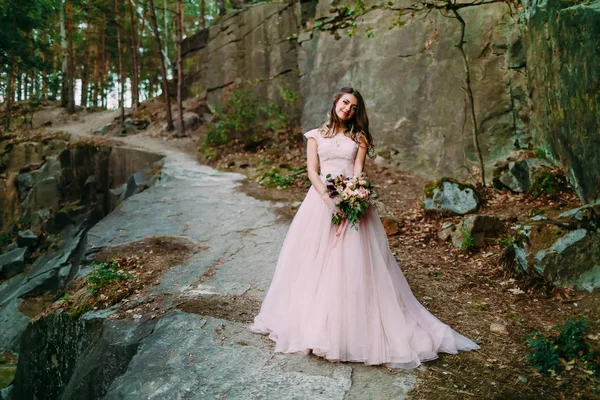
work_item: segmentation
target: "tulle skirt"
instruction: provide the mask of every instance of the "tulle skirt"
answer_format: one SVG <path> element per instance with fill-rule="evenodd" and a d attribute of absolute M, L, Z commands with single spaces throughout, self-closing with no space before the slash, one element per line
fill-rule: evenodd
<path fill-rule="evenodd" d="M 428 312 L 415 298 L 390 249 L 385 231 L 375 210 L 369 209 L 358 225 L 358 230 L 347 225 L 336 238 L 337 227 L 331 224 L 331 212 L 312 186 L 291 224 L 278 259 L 275 274 L 260 311 L 250 328 L 254 332 L 268 335 L 276 343 L 275 352 L 289 353 L 310 351 L 331 361 L 349 361 L 362 362 L 369 365 L 384 364 L 394 368 L 414 368 L 424 361 L 435 359 L 438 352 L 455 353 L 461 350 L 479 349 L 477 344 L 456 332 Z"/>

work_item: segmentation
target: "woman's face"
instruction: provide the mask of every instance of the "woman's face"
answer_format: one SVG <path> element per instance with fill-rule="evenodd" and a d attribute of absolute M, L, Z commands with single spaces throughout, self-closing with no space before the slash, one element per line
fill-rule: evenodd
<path fill-rule="evenodd" d="M 347 121 L 351 119 L 354 115 L 358 106 L 358 100 L 354 95 L 349 93 L 345 93 L 340 98 L 337 103 L 335 107 L 335 111 L 338 118 L 342 121 Z"/>

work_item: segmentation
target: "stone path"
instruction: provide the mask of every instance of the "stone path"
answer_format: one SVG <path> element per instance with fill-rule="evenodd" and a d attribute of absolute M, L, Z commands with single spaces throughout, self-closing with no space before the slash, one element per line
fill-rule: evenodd
<path fill-rule="evenodd" d="M 414 374 L 409 372 L 390 373 L 384 367 L 372 367 L 351 363 L 332 363 L 313 356 L 274 354 L 269 340 L 246 330 L 248 324 L 177 311 L 172 311 L 159 319 L 152 333 L 141 340 L 137 353 L 130 362 L 126 372 L 112 383 L 107 392 L 107 399 L 335 399 L 350 398 L 373 399 L 401 399 L 417 383 Z M 260 303 L 268 288 L 281 244 L 288 226 L 278 222 L 273 203 L 254 199 L 236 190 L 243 176 L 220 172 L 198 164 L 189 155 L 167 149 L 163 180 L 148 190 L 125 201 L 123 205 L 90 230 L 88 238 L 89 248 L 119 245 L 152 236 L 182 236 L 207 245 L 207 249 L 197 254 L 185 264 L 171 269 L 154 291 L 181 298 L 227 295 L 243 296 Z M 154 151 L 159 143 L 147 143 Z M 206 274 L 212 268 L 214 273 Z"/>

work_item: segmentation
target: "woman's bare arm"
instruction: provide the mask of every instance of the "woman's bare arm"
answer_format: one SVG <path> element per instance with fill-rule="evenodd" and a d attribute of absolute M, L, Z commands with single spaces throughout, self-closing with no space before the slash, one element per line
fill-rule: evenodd
<path fill-rule="evenodd" d="M 307 144 L 307 171 L 309 179 L 314 187 L 321 196 L 325 193 L 326 189 L 319 175 L 319 162 L 317 149 L 318 147 L 316 139 L 312 138 L 309 138 Z"/>
<path fill-rule="evenodd" d="M 361 140 L 354 163 L 353 172 L 353 176 L 358 176 L 363 172 L 368 148 L 367 149 L 367 144 L 362 140 Z"/>

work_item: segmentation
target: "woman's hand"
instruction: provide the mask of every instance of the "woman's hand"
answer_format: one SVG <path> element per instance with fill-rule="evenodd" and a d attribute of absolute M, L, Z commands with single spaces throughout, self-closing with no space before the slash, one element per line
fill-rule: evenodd
<path fill-rule="evenodd" d="M 335 202 L 329 196 L 329 194 L 327 190 L 325 190 L 320 196 L 329 209 L 331 209 L 335 208 Z"/>

